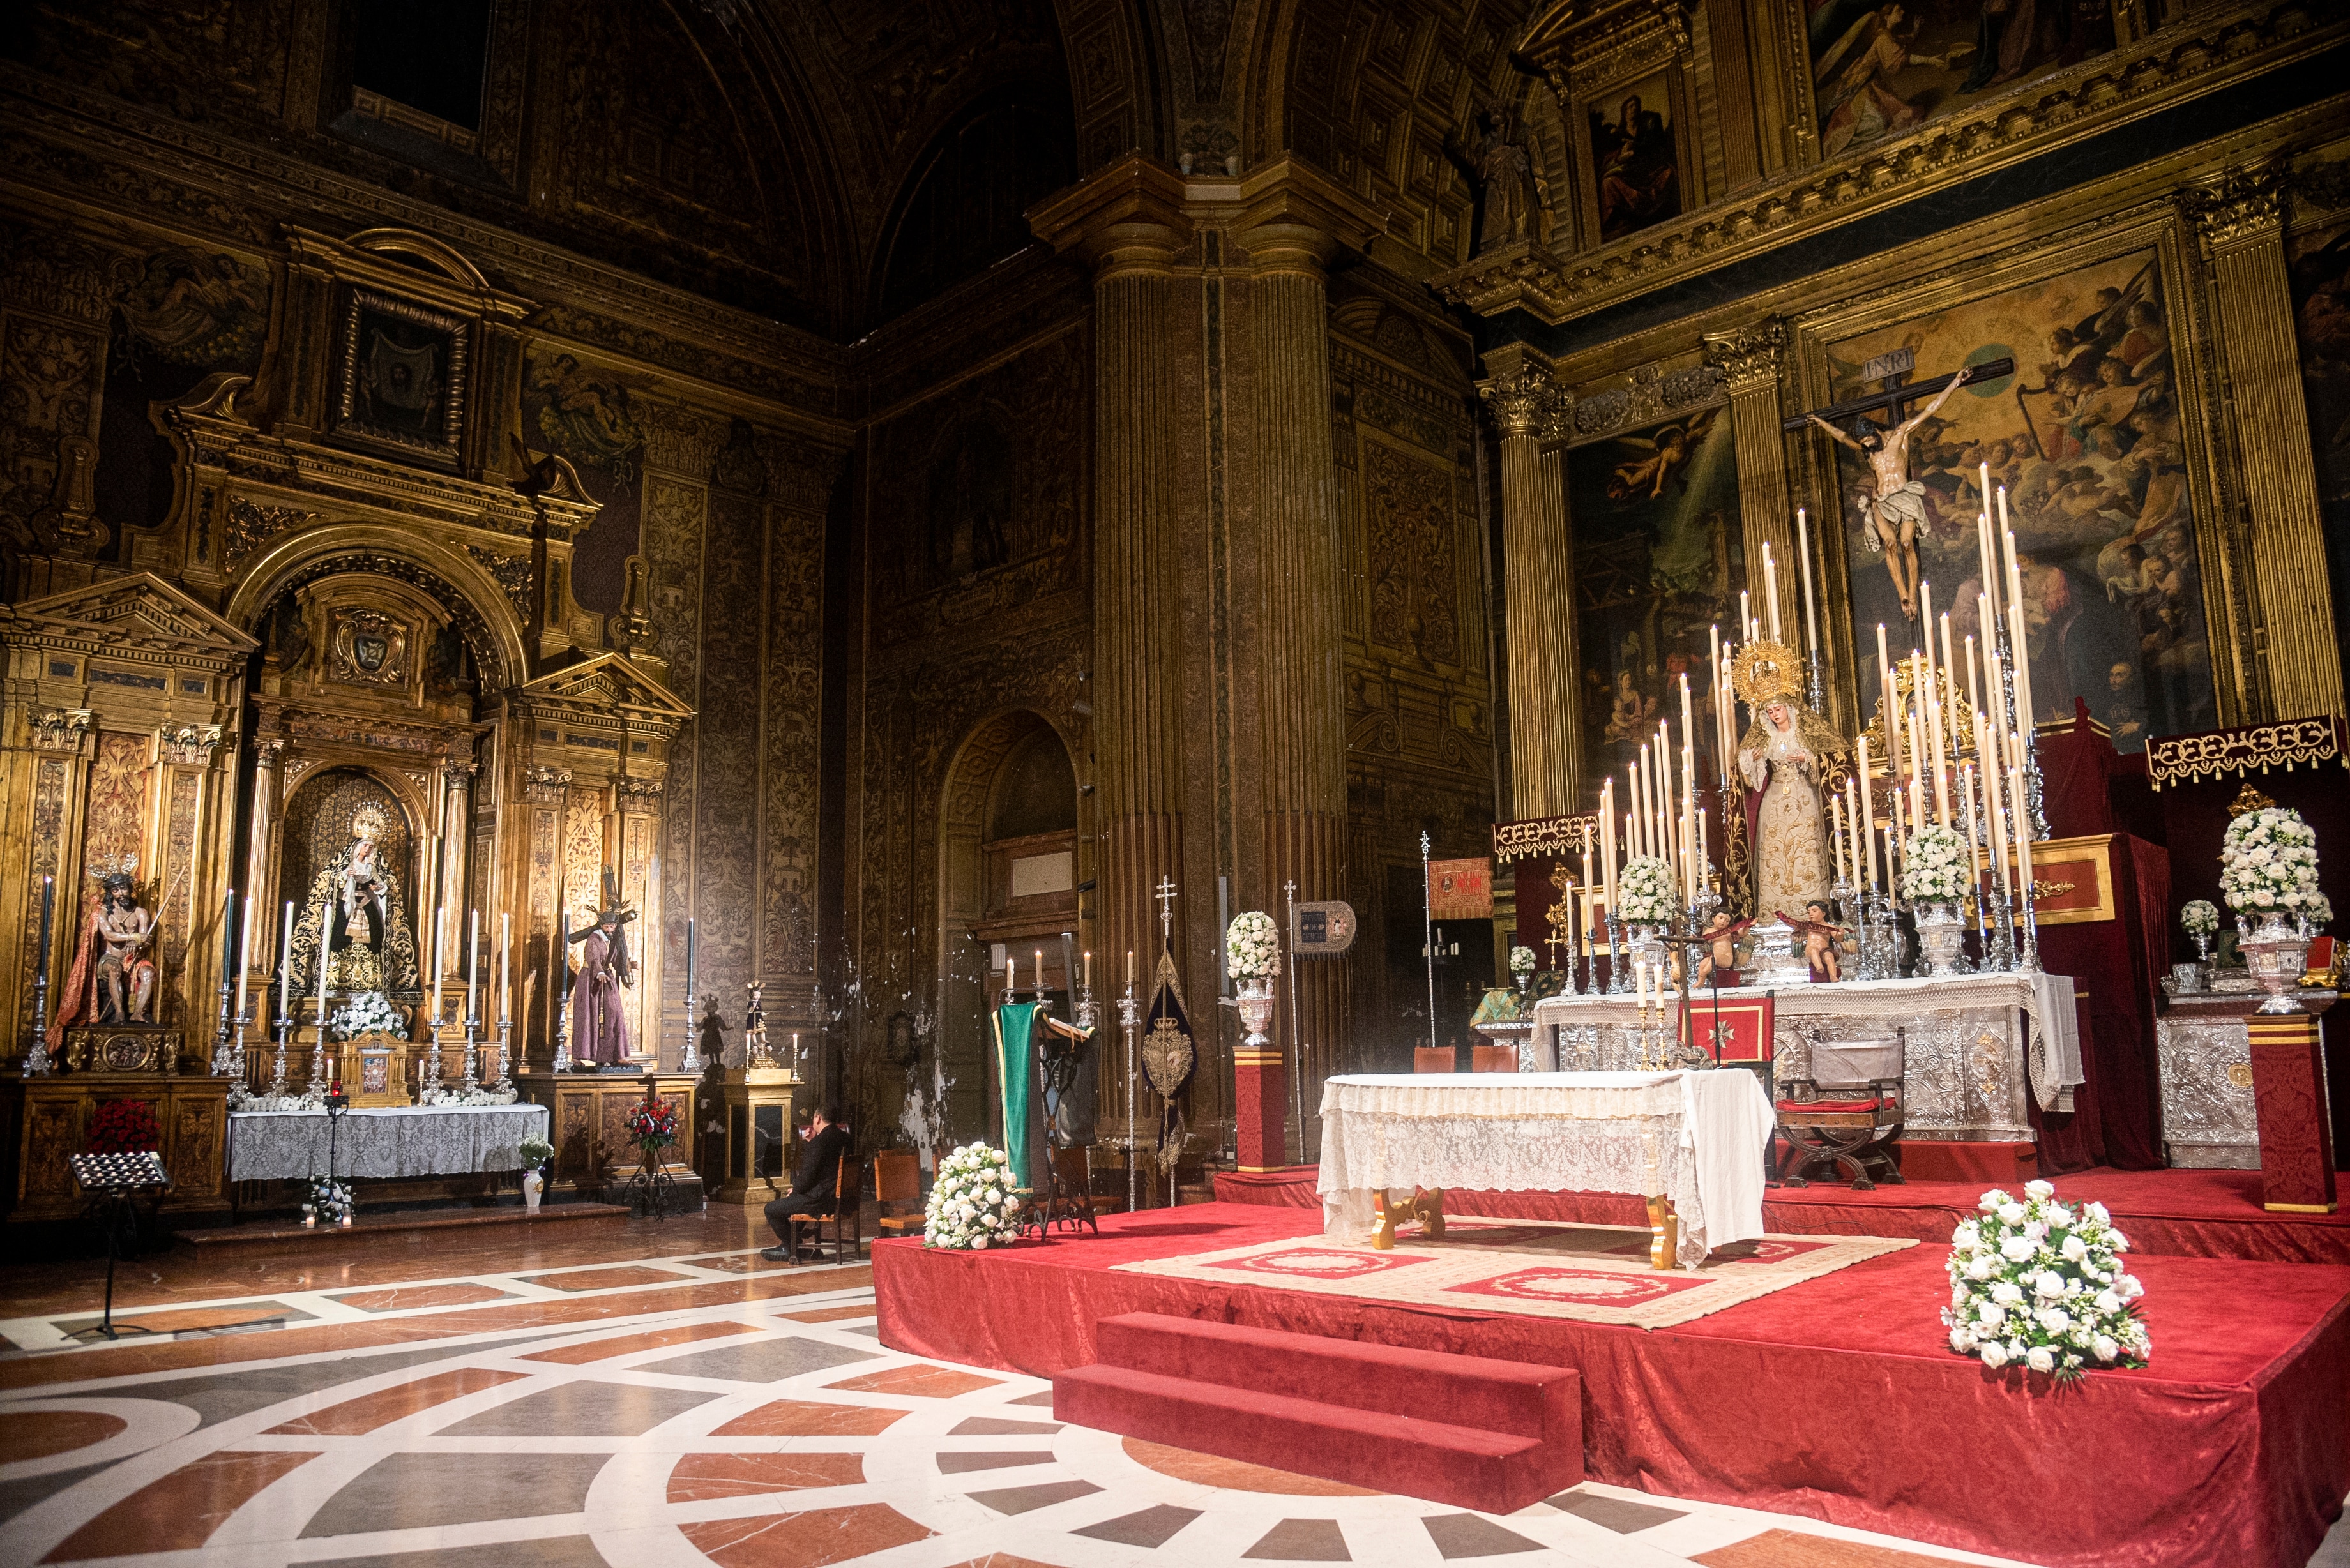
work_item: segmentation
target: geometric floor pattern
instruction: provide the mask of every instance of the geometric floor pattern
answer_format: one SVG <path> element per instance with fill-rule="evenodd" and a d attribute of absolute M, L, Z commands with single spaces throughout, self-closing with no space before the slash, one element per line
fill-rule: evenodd
<path fill-rule="evenodd" d="M 409 1306 L 370 1301 L 371 1315 L 463 1312 L 464 1301 L 572 1296 L 564 1278 L 614 1295 L 592 1319 L 347 1348 L 314 1349 L 320 1318 L 359 1309 L 303 1295 L 203 1303 L 203 1310 L 288 1324 L 238 1339 L 234 1361 L 74 1379 L 79 1350 L 36 1355 L 38 1383 L 0 1388 L 0 1565 L 69 1563 L 147 1568 L 809 1568 L 848 1562 L 878 1568 L 1168 1568 L 1278 1562 L 1430 1565 L 1483 1560 L 1613 1568 L 1919 1568 L 1929 1563 L 2000 1562 L 1790 1518 L 1589 1484 L 1507 1516 L 1480 1514 L 1120 1438 L 1053 1420 L 1048 1383 L 899 1355 L 878 1345 L 867 1271 L 795 1271 L 791 1295 L 692 1305 L 694 1279 L 753 1268 L 746 1251 L 681 1261 L 644 1257 L 658 1236 L 635 1224 L 613 1230 L 610 1261 L 535 1275 L 420 1279 Z M 0 1385 L 30 1369 L 20 1352 L 0 1357 Z M 632 1268 L 671 1280 L 668 1289 L 611 1277 Z M 268 1355 L 275 1335 L 302 1354 Z"/>

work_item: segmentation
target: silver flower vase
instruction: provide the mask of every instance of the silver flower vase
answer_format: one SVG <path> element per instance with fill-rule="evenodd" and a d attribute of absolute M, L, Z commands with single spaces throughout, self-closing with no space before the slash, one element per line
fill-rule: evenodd
<path fill-rule="evenodd" d="M 1955 904 L 1946 901 L 1921 902 L 1915 914 L 1920 954 L 1931 977 L 1942 977 L 1964 972 L 1963 942 L 1965 925 Z"/>
<path fill-rule="evenodd" d="M 2239 940 L 2251 975 L 2269 994 L 2258 1010 L 2262 1014 L 2292 1013 L 2303 1010 L 2293 993 L 2298 989 L 2311 943 L 2308 937 L 2279 913 L 2262 913 L 2250 936 Z"/>
<path fill-rule="evenodd" d="M 1274 982 L 1270 976 L 1240 980 L 1236 983 L 1237 1005 L 1244 1026 L 1249 1032 L 1245 1044 L 1250 1049 L 1263 1050 L 1268 1043 L 1264 1031 L 1272 1019 L 1274 1008 Z"/>

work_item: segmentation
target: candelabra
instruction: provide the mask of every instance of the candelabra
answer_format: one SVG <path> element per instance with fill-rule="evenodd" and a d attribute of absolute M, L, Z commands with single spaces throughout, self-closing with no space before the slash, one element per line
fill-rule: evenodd
<path fill-rule="evenodd" d="M 1603 916 L 1608 930 L 1608 947 L 1611 971 L 1607 994 L 1621 994 L 1633 989 L 1627 972 L 1622 924 L 1613 909 L 1608 909 Z"/>
<path fill-rule="evenodd" d="M 2036 940 L 2036 902 L 2031 882 L 2022 881 L 2018 888 L 2022 909 L 2022 918 L 2020 935 L 2020 949 L 2014 966 L 2019 972 L 2035 974 L 2043 971 Z"/>
<path fill-rule="evenodd" d="M 1898 947 L 1894 902 L 1890 896 L 1874 888 L 1862 891 L 1859 900 L 1861 913 L 1859 966 L 1862 980 L 1877 981 L 1898 978 Z"/>
<path fill-rule="evenodd" d="M 1139 1200 L 1138 1189 L 1139 1142 L 1137 1133 L 1137 1042 L 1141 1009 L 1130 979 L 1117 1004 L 1126 1048 L 1127 1162 L 1128 1180 L 1128 1213 L 1136 1212 Z"/>
<path fill-rule="evenodd" d="M 1835 912 L 1835 922 L 1848 930 L 1857 930 L 1859 923 L 1856 917 L 1856 901 L 1859 892 L 1852 883 L 1840 874 L 1828 891 Z"/>
<path fill-rule="evenodd" d="M 469 1009 L 463 1022 L 463 1042 L 461 1053 L 461 1096 L 470 1096 L 478 1088 L 477 1067 L 477 1044 L 480 1023 L 478 1012 Z"/>
<path fill-rule="evenodd" d="M 503 1091 L 511 1086 L 511 1051 L 513 1023 L 511 1017 L 501 1019 L 498 1028 L 497 1075 L 493 1086 Z"/>
<path fill-rule="evenodd" d="M 426 1059 L 423 1082 L 420 1091 L 420 1103 L 436 1103 L 441 1096 L 443 1067 L 440 1036 L 442 1024 L 436 1015 L 428 1031 L 429 1047 Z"/>
<path fill-rule="evenodd" d="M 275 1021 L 276 1038 L 272 1067 L 270 1094 L 275 1097 L 282 1097 L 286 1091 L 287 1058 L 289 1042 L 295 1023 L 281 1001 L 281 1013 Z"/>
<path fill-rule="evenodd" d="M 328 1022 L 322 1007 L 310 1063 L 309 1078 L 305 1098 L 317 1099 L 323 1096 L 328 1086 Z"/>
<path fill-rule="evenodd" d="M 232 1011 L 233 986 L 225 972 L 220 981 L 219 1005 L 215 1045 L 212 1064 L 212 1074 L 218 1076 L 228 1076 L 232 1069 L 232 1034 L 234 1024 Z"/>
<path fill-rule="evenodd" d="M 1088 980 L 1077 986 L 1074 1022 L 1080 1027 L 1092 1028 L 1096 1022 L 1096 1009 L 1092 990 Z"/>
<path fill-rule="evenodd" d="M 47 1050 L 47 1023 L 48 978 L 48 954 L 45 949 L 37 966 L 35 983 L 35 1015 L 32 1043 L 24 1061 L 22 1071 L 26 1077 L 47 1075 L 54 1070 Z"/>
<path fill-rule="evenodd" d="M 698 1025 L 696 1012 L 696 999 L 690 992 L 687 999 L 687 1015 L 683 1044 L 678 1068 L 681 1073 L 698 1075 L 703 1068 L 697 1050 Z"/>

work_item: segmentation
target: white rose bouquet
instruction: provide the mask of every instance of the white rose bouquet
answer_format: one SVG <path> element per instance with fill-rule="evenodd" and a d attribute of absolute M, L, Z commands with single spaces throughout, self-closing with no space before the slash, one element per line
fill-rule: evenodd
<path fill-rule="evenodd" d="M 1645 856 L 1630 858 L 1622 868 L 1618 882 L 1617 916 L 1625 921 L 1637 924 L 1665 924 L 1670 921 L 1676 907 L 1676 891 L 1671 868 L 1660 857 Z"/>
<path fill-rule="evenodd" d="M 1018 1234 L 1021 1200 L 1005 1154 L 976 1141 L 953 1150 L 938 1166 L 934 1184 L 926 1206 L 925 1244 L 946 1249 L 980 1250 L 1011 1241 Z"/>
<path fill-rule="evenodd" d="M 368 1033 L 381 1032 L 398 1036 L 405 1033 L 407 1026 L 404 1018 L 385 995 L 379 991 L 359 993 L 330 1018 L 330 1029 L 338 1039 L 349 1040 Z"/>
<path fill-rule="evenodd" d="M 1904 898 L 1912 904 L 1957 902 L 1966 894 L 1969 877 L 1969 861 L 1965 842 L 1955 829 L 1940 826 L 1928 826 L 1911 834 L 1908 841 L 1901 889 Z"/>
<path fill-rule="evenodd" d="M 1518 977 L 1521 986 L 1524 983 L 1525 978 L 1534 973 L 1537 967 L 1536 956 L 1531 948 L 1521 945 L 1513 945 L 1509 956 L 1508 966 L 1512 973 Z"/>
<path fill-rule="evenodd" d="M 1230 976 L 1236 981 L 1268 979 L 1280 973 L 1280 951 L 1276 929 L 1270 917 L 1262 911 L 1246 911 L 1233 919 L 1227 931 L 1227 964 Z"/>
<path fill-rule="evenodd" d="M 2222 840 L 2220 893 L 2240 916 L 2259 917 L 2272 914 L 2296 920 L 2308 916 L 2312 899 L 2320 898 L 2315 835 L 2294 809 L 2266 806 L 2234 819 Z"/>
<path fill-rule="evenodd" d="M 2136 1303 L 2144 1289 L 2117 1262 L 2128 1245 L 2100 1202 L 2071 1207 L 2057 1201 L 2050 1182 L 2029 1182 L 2021 1199 L 1994 1189 L 1980 1199 L 1981 1214 L 1956 1227 L 1948 1264 L 1952 1296 L 1941 1314 L 1954 1352 L 1977 1356 L 1995 1370 L 2013 1362 L 2062 1381 L 2079 1377 L 2087 1367 L 2145 1366 L 2150 1356 L 2150 1338 Z"/>
<path fill-rule="evenodd" d="M 2190 936 L 2211 936 L 2218 931 L 2220 920 L 2218 909 L 2208 900 L 2198 899 L 2189 902 L 2181 908 L 2179 918 L 2182 928 Z"/>

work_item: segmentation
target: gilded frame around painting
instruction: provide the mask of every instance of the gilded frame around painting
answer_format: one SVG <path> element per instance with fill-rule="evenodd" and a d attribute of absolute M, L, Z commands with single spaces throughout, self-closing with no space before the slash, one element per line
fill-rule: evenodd
<path fill-rule="evenodd" d="M 2031 242 L 1789 316 L 1786 375 L 1789 410 L 1826 406 L 1833 397 L 1828 346 L 1900 324 L 2059 280 L 2085 268 L 2151 251 L 2167 303 L 2177 405 L 2210 657 L 2212 691 L 2221 725 L 2240 722 L 2250 693 L 2247 593 L 2231 486 L 2225 480 L 2212 415 L 2217 379 L 2205 275 L 2191 231 L 2172 202 L 2147 203 L 2034 243 Z M 1824 618 L 1838 628 L 1827 653 L 1846 691 L 1859 691 L 1861 651 L 1848 633 L 1854 588 L 1843 550 L 1826 552 Z M 1824 516 L 1836 515 L 1842 499 L 1832 443 L 1824 433 L 1799 435 L 1790 488 L 1798 503 Z"/>

